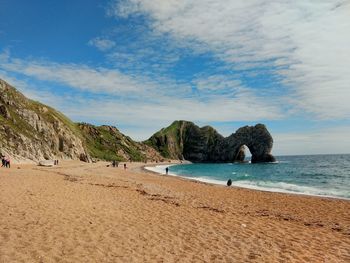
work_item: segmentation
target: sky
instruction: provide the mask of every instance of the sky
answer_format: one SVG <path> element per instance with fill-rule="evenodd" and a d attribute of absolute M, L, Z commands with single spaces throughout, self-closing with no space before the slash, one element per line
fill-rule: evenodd
<path fill-rule="evenodd" d="M 120 130 L 136 140 L 144 140 L 160 129 L 179 119 L 192 121 L 200 126 L 211 125 L 226 137 L 242 126 L 264 123 L 274 138 L 273 153 L 277 155 L 342 153 L 350 153 L 350 0 L 244 0 L 123 0 L 69 0 L 0 0 L 0 77 L 31 98 L 54 107 L 75 121 L 118 126 Z"/>

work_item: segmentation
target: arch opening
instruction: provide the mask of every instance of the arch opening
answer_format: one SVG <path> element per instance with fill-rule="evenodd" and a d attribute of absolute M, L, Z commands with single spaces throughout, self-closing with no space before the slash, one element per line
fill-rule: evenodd
<path fill-rule="evenodd" d="M 247 162 L 252 159 L 252 153 L 250 149 L 247 145 L 244 144 L 240 146 L 238 151 L 235 157 L 235 162 Z"/>

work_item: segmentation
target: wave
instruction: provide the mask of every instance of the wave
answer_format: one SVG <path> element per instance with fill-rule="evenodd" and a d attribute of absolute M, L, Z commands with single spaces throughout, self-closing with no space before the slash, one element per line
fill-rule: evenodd
<path fill-rule="evenodd" d="M 306 186 L 302 186 L 294 184 L 282 182 L 260 181 L 252 182 L 254 181 L 247 181 L 241 180 L 243 181 L 233 181 L 232 184 L 233 185 L 240 187 L 258 190 L 260 190 L 273 192 L 290 193 L 317 196 L 340 198 L 350 199 L 347 191 L 332 190 L 326 189 L 322 189 L 314 187 Z"/>
<path fill-rule="evenodd" d="M 162 165 L 152 166 L 148 166 L 144 167 L 146 170 L 154 172 L 160 174 L 164 174 L 165 176 L 166 172 L 166 168 L 171 166 L 178 165 L 176 164 L 170 164 L 168 165 Z M 178 176 L 177 174 L 173 173 L 170 171 L 168 171 L 168 175 L 177 176 Z"/>
<path fill-rule="evenodd" d="M 306 186 L 302 186 L 294 184 L 282 182 L 258 181 L 239 180 L 237 181 L 232 181 L 232 185 L 234 186 L 256 190 L 284 193 L 305 195 L 326 197 L 346 199 L 350 200 L 350 197 L 348 191 L 343 191 L 326 189 L 322 189 L 314 187 Z M 192 180 L 195 180 L 207 183 L 226 186 L 227 182 L 223 180 L 219 180 L 205 177 L 191 177 L 174 173 L 174 172 L 169 171 L 168 175 L 179 177 Z M 160 165 L 149 167 L 145 167 L 145 169 L 154 172 L 161 174 L 166 174 L 165 170 L 167 166 L 168 167 L 176 165 L 176 164 L 170 165 Z M 248 177 L 250 175 L 246 173 L 244 176 Z"/>

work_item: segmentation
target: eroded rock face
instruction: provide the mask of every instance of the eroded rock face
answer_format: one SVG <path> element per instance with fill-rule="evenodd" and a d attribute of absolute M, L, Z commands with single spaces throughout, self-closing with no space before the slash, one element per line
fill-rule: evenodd
<path fill-rule="evenodd" d="M 248 147 L 252 155 L 251 161 L 252 163 L 265 162 L 274 162 L 275 159 L 271 152 L 273 145 L 273 139 L 271 135 L 263 124 L 258 124 L 254 126 L 246 126 L 239 129 L 233 134 L 226 139 L 228 143 L 228 148 L 232 149 L 234 154 L 237 153 L 234 160 L 241 161 L 245 159 L 242 153 L 242 146 L 245 145 Z"/>
<path fill-rule="evenodd" d="M 248 147 L 252 155 L 252 163 L 265 162 L 272 162 L 276 160 L 271 153 L 273 144 L 273 140 L 265 125 L 259 124 L 252 126 L 246 126 L 239 129 L 233 134 L 226 138 L 222 136 L 214 129 L 208 126 L 200 128 L 191 122 L 183 121 L 175 121 L 172 125 L 158 132 L 145 142 L 156 149 L 166 158 L 181 159 L 185 159 L 194 162 L 244 162 L 245 154 L 244 144 Z"/>
<path fill-rule="evenodd" d="M 59 112 L 40 103 L 28 99 L 15 89 L 4 81 L 0 79 L 0 152 L 9 156 L 16 161 L 40 161 L 46 159 L 80 159 L 81 154 L 86 155 L 88 161 L 88 154 L 78 133 L 74 128 L 74 124 Z"/>

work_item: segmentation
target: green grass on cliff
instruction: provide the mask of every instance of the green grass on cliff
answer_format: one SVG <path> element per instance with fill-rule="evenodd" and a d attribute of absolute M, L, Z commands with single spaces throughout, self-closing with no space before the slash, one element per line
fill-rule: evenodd
<path fill-rule="evenodd" d="M 78 124 L 78 127 L 84 138 L 89 152 L 93 158 L 108 160 L 126 161 L 130 159 L 134 161 L 142 161 L 146 159 L 146 155 L 142 154 L 136 143 L 129 137 L 124 135 L 117 130 L 110 131 L 108 126 L 96 126 L 88 124 Z M 119 150 L 120 151 L 125 153 L 122 155 L 118 154 Z"/>
<path fill-rule="evenodd" d="M 171 125 L 167 127 L 162 129 L 156 133 L 149 139 L 144 142 L 144 143 L 160 152 L 161 155 L 166 158 L 178 158 L 178 156 L 174 156 L 174 155 L 178 155 L 182 151 L 180 143 L 181 140 L 180 135 L 181 137 L 180 132 L 181 128 L 184 124 L 189 123 L 186 121 L 174 121 Z M 175 143 L 175 153 L 173 148 L 173 150 L 169 149 L 169 145 L 167 142 L 170 140 Z M 163 141 L 159 144 L 159 140 Z"/>

